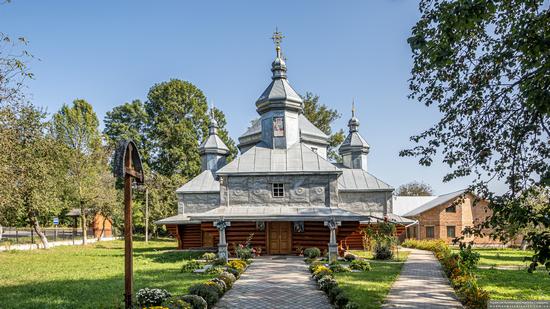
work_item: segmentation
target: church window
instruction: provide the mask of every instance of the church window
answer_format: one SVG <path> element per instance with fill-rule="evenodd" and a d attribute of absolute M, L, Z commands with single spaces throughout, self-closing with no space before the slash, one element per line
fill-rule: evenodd
<path fill-rule="evenodd" d="M 272 186 L 272 193 L 273 197 L 284 197 L 284 184 L 280 183 L 273 183 Z"/>
<path fill-rule="evenodd" d="M 451 205 L 453 206 L 450 206 L 446 208 L 446 212 L 451 213 L 456 213 L 456 205 Z"/>
<path fill-rule="evenodd" d="M 434 238 L 434 226 L 426 226 L 426 238 Z"/>

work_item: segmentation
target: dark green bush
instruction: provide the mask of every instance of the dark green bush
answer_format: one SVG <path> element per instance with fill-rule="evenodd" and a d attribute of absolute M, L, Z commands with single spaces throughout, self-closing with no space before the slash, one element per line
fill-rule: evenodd
<path fill-rule="evenodd" d="M 333 278 L 329 276 L 325 276 L 318 281 L 319 288 L 326 293 L 331 289 L 337 286 L 338 285 L 337 281 Z"/>
<path fill-rule="evenodd" d="M 329 264 L 329 266 L 330 270 L 335 273 L 346 272 L 350 272 L 350 269 L 341 264 L 337 262 L 333 262 Z"/>
<path fill-rule="evenodd" d="M 183 296 L 176 296 L 168 299 L 162 303 L 162 306 L 171 309 L 194 309 L 191 304 L 183 299 Z M 204 302 L 205 307 L 203 308 L 206 308 L 206 302 Z"/>
<path fill-rule="evenodd" d="M 219 296 L 218 289 L 215 287 L 206 283 L 199 283 L 193 285 L 189 287 L 189 293 L 193 295 L 197 295 L 200 296 L 206 301 L 209 308 L 214 306 L 217 301 L 219 300 Z"/>
<path fill-rule="evenodd" d="M 217 284 L 223 292 L 224 294 L 228 289 L 226 283 L 222 279 L 218 278 L 214 278 L 209 281 L 211 281 Z"/>
<path fill-rule="evenodd" d="M 319 248 L 313 247 L 312 247 L 304 250 L 304 256 L 312 259 L 316 258 L 320 256 L 321 256 L 321 252 Z"/>
<path fill-rule="evenodd" d="M 222 258 L 217 258 L 212 261 L 212 265 L 215 266 L 225 266 L 226 264 L 226 260 Z"/>
<path fill-rule="evenodd" d="M 372 269 L 372 268 L 369 262 L 365 260 L 352 260 L 350 264 L 350 268 L 354 270 L 369 271 Z"/>
<path fill-rule="evenodd" d="M 182 266 L 181 270 L 182 274 L 184 272 L 189 273 L 201 268 L 202 268 L 203 265 L 199 262 L 193 259 L 191 260 L 184 261 L 184 263 Z"/>
<path fill-rule="evenodd" d="M 231 267 L 227 267 L 226 271 L 230 273 L 235 276 L 236 280 L 237 279 L 240 277 L 241 273 L 242 272 L 238 272 L 240 271 L 236 269 Z"/>
<path fill-rule="evenodd" d="M 346 309 L 358 309 L 360 308 L 359 305 L 353 302 L 348 302 L 348 304 L 343 308 Z"/>
<path fill-rule="evenodd" d="M 345 294 L 343 293 L 339 293 L 335 298 L 334 305 L 335 303 L 336 308 L 340 309 L 344 309 L 347 304 L 348 304 L 349 300 Z"/>
<path fill-rule="evenodd" d="M 390 246 L 377 243 L 375 246 L 373 254 L 374 259 L 380 260 L 384 260 L 391 259 L 393 256 L 393 252 L 390 247 Z"/>
<path fill-rule="evenodd" d="M 190 304 L 192 309 L 207 309 L 207 302 L 201 296 L 195 295 L 185 295 L 181 297 L 182 299 Z"/>
<path fill-rule="evenodd" d="M 339 294 L 343 293 L 342 289 L 337 286 L 331 288 L 328 293 L 328 297 L 331 303 L 334 304 L 336 300 L 336 298 Z"/>

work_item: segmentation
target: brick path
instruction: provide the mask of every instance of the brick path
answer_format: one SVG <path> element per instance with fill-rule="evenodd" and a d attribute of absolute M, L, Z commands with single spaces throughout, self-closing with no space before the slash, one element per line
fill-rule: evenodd
<path fill-rule="evenodd" d="M 311 308 L 318 309 L 328 309 L 332 308 L 329 303 L 327 298 L 323 292 L 319 290 L 311 277 L 302 258 L 296 257 L 286 257 L 286 259 L 279 259 L 271 257 L 261 257 L 255 259 L 248 269 L 235 284 L 232 289 L 225 294 L 217 304 L 215 308 L 222 309 L 275 309 L 298 308 L 307 309 Z"/>
<path fill-rule="evenodd" d="M 427 251 L 411 249 L 406 249 L 412 251 L 404 265 L 399 277 L 392 287 L 382 307 L 383 308 L 427 308 L 431 309 L 442 308 L 463 308 L 455 294 L 439 263 L 431 252 Z"/>

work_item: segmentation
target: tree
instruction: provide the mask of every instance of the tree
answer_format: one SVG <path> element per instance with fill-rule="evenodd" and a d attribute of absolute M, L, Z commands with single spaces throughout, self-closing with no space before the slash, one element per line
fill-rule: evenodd
<path fill-rule="evenodd" d="M 429 196 L 433 195 L 433 191 L 430 185 L 421 182 L 415 181 L 399 186 L 397 190 L 393 193 L 397 196 Z"/>
<path fill-rule="evenodd" d="M 544 0 L 522 1 L 460 0 L 456 1 L 424 0 L 420 2 L 421 18 L 413 28 L 409 43 L 412 49 L 414 63 L 410 85 L 412 99 L 416 99 L 427 106 L 436 105 L 443 117 L 432 127 L 410 139 L 419 145 L 401 152 L 401 156 L 417 156 L 421 165 L 430 165 L 439 151 L 443 156 L 443 161 L 451 168 L 444 181 L 466 176 L 476 176 L 470 189 L 482 198 L 487 199 L 494 214 L 476 229 L 481 234 L 481 227 L 492 228 L 491 236 L 506 240 L 505 226 L 512 222 L 523 228 L 531 225 L 544 227 L 525 235 L 535 251 L 532 266 L 543 264 L 550 268 L 550 234 L 546 229 L 550 224 L 550 203 L 547 198 L 542 208 L 534 208 L 528 202 L 536 192 L 533 188 L 550 186 L 550 52 L 550 10 Z M 487 186 L 492 181 L 504 182 L 509 190 L 501 195 L 494 194 Z"/>
<path fill-rule="evenodd" d="M 0 169 L 0 224 L 19 221 L 19 219 L 25 219 L 31 226 L 39 237 L 44 247 L 48 248 L 48 241 L 40 226 L 40 222 L 48 219 L 60 212 L 59 192 L 62 176 L 60 162 L 57 157 L 61 148 L 51 136 L 47 134 L 49 123 L 45 121 L 46 114 L 30 104 L 16 104 L 4 106 L 0 108 Z"/>
<path fill-rule="evenodd" d="M 99 121 L 91 105 L 83 99 L 78 99 L 73 101 L 72 106 L 64 105 L 53 117 L 53 132 L 58 141 L 65 145 L 66 149 L 64 158 L 66 163 L 67 171 L 67 186 L 70 193 L 69 197 L 81 211 L 81 221 L 83 237 L 83 244 L 87 244 L 87 225 L 88 227 L 87 215 L 88 211 L 93 208 L 104 195 L 100 181 L 104 160 L 104 153 L 101 148 L 101 135 L 98 130 Z"/>
<path fill-rule="evenodd" d="M 328 108 L 326 105 L 319 103 L 319 96 L 306 91 L 306 95 L 302 97 L 304 104 L 304 114 L 309 121 L 322 131 L 329 136 L 329 144 L 327 153 L 327 157 L 332 160 L 339 162 L 342 160 L 336 149 L 344 140 L 345 136 L 342 129 L 332 134 L 332 130 L 331 126 L 333 122 L 341 117 L 341 116 L 336 110 Z"/>
<path fill-rule="evenodd" d="M 200 157 L 198 149 L 199 143 L 207 137 L 209 120 L 206 98 L 202 91 L 192 84 L 186 81 L 174 79 L 169 81 L 157 84 L 150 89 L 145 107 L 149 118 L 149 123 L 145 134 L 152 145 L 151 164 L 152 170 L 166 176 L 178 174 L 190 180 L 200 172 Z M 220 127 L 220 136 L 228 146 L 233 154 L 237 153 L 234 144 L 228 138 L 224 128 Z M 217 119 L 221 122 L 225 123 L 225 119 Z M 219 115 L 223 115 L 220 111 Z"/>
<path fill-rule="evenodd" d="M 30 72 L 26 64 L 27 60 L 33 57 L 24 47 L 26 46 L 28 42 L 24 37 L 20 37 L 14 40 L 4 33 L 0 32 L 0 106 L 11 103 L 23 101 L 23 93 L 24 81 L 27 79 L 31 79 L 35 76 Z"/>
<path fill-rule="evenodd" d="M 144 169 L 146 176 L 146 185 L 149 189 L 150 215 L 153 220 L 160 219 L 174 213 L 177 209 L 177 202 L 174 191 L 180 186 L 200 172 L 200 156 L 198 152 L 198 146 L 207 137 L 210 120 L 206 98 L 202 91 L 189 82 L 178 80 L 171 80 L 153 86 L 149 92 L 147 101 L 143 104 L 138 100 L 116 107 L 106 115 L 104 132 L 110 141 L 115 142 L 121 139 L 128 138 L 133 139 L 138 144 L 144 163 Z M 228 162 L 237 155 L 237 148 L 227 132 L 225 114 L 220 110 L 214 107 L 214 117 L 218 123 L 218 134 L 230 150 Z M 136 205 L 144 204 L 144 197 L 139 194 L 136 198 Z"/>

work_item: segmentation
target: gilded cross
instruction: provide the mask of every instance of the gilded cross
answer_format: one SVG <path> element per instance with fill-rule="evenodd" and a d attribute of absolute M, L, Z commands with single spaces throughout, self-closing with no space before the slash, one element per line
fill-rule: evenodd
<path fill-rule="evenodd" d="M 273 34 L 272 39 L 276 46 L 277 47 L 279 47 L 281 42 L 284 37 L 281 32 L 278 31 L 278 28 L 276 28 L 276 30 Z"/>

